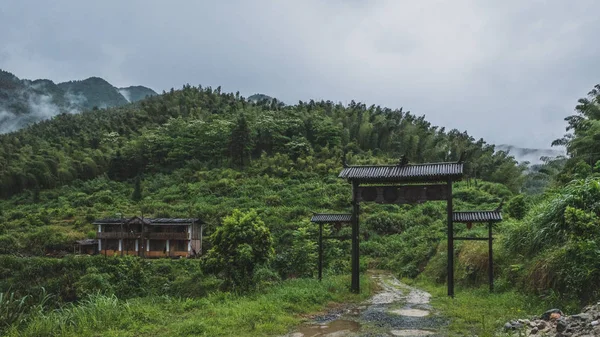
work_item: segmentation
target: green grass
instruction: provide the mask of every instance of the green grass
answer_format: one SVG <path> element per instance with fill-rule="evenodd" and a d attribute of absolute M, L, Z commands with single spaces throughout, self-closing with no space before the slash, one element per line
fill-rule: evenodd
<path fill-rule="evenodd" d="M 494 336 L 501 332 L 504 324 L 510 320 L 537 316 L 550 308 L 537 297 L 524 295 L 515 291 L 496 292 L 490 293 L 487 287 L 473 289 L 457 288 L 453 299 L 448 297 L 446 285 L 435 285 L 426 281 L 418 281 L 415 285 L 431 293 L 432 297 L 431 304 L 449 319 L 448 336 L 472 336 L 476 335 L 481 337 Z"/>
<path fill-rule="evenodd" d="M 113 296 L 94 296 L 77 304 L 37 316 L 19 328 L 14 327 L 6 332 L 6 336 L 267 336 L 284 334 L 302 321 L 301 315 L 321 310 L 334 303 L 359 301 L 369 296 L 373 285 L 367 277 L 362 277 L 363 290 L 360 295 L 351 294 L 348 288 L 350 281 L 349 276 L 328 277 L 321 282 L 311 279 L 299 279 L 286 281 L 271 288 L 265 293 L 243 296 L 238 296 L 228 293 L 214 293 L 204 298 L 194 299 L 184 299 L 168 297 L 148 297 L 122 301 Z"/>

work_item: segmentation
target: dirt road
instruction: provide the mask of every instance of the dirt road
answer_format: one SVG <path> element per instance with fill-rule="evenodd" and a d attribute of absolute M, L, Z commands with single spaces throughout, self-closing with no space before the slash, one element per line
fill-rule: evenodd
<path fill-rule="evenodd" d="M 376 273 L 371 275 L 379 285 L 380 291 L 367 301 L 361 304 L 344 308 L 322 315 L 314 317 L 311 322 L 301 326 L 293 332 L 284 337 L 338 337 L 345 336 L 352 337 L 367 336 L 371 337 L 380 336 L 444 336 L 443 331 L 448 322 L 436 312 L 429 303 L 430 294 L 402 283 L 390 274 L 382 273 Z"/>

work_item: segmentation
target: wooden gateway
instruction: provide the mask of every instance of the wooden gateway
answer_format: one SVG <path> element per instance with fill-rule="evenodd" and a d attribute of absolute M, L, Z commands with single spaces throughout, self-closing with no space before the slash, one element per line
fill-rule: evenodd
<path fill-rule="evenodd" d="M 384 204 L 412 204 L 438 200 L 447 202 L 448 278 L 448 296 L 454 296 L 454 251 L 452 189 L 452 182 L 462 179 L 463 175 L 463 166 L 462 159 L 458 162 L 422 164 L 409 164 L 406 159 L 402 158 L 398 165 L 372 166 L 349 166 L 344 163 L 344 168 L 338 176 L 352 183 L 352 259 L 351 263 L 352 271 L 351 291 L 360 293 L 359 276 L 359 211 L 361 202 L 374 202 Z"/>
<path fill-rule="evenodd" d="M 334 224 L 338 225 L 344 224 L 351 223 L 352 218 L 352 214 L 331 214 L 315 213 L 311 219 L 311 222 L 319 224 L 318 249 L 318 278 L 320 282 L 322 280 L 323 258 L 323 239 L 338 239 L 342 240 L 350 237 L 334 236 L 323 237 L 323 228 L 324 224 Z"/>
<path fill-rule="evenodd" d="M 190 257 L 202 254 L 202 247 L 203 223 L 200 219 L 194 218 L 142 218 L 135 216 L 131 218 L 112 218 L 96 220 L 93 224 L 98 226 L 97 238 L 99 253 L 105 255 L 134 255 L 147 258 L 166 257 Z"/>

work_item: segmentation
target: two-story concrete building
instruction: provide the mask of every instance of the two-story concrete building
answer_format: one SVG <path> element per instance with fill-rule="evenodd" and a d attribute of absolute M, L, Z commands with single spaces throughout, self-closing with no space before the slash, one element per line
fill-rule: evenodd
<path fill-rule="evenodd" d="M 147 258 L 164 257 L 188 257 L 202 254 L 202 248 L 203 222 L 196 218 L 142 218 L 135 216 L 131 218 L 110 218 L 97 220 L 92 223 L 98 226 L 97 234 L 98 250 L 100 254 L 109 256 L 118 255 L 134 255 Z"/>

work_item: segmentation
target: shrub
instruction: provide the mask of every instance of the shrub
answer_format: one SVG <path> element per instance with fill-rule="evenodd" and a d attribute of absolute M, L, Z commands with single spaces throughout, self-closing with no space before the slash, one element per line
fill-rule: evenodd
<path fill-rule="evenodd" d="M 247 290 L 250 286 L 254 275 L 254 270 L 257 265 L 265 263 L 270 260 L 273 254 L 272 239 L 269 230 L 258 216 L 255 210 L 244 213 L 236 209 L 232 214 L 224 219 L 221 227 L 217 228 L 211 237 L 213 247 L 208 251 L 206 259 L 207 266 L 214 271 L 222 272 L 229 286 L 235 289 Z"/>
<path fill-rule="evenodd" d="M 527 212 L 528 208 L 524 195 L 520 194 L 511 199 L 507 204 L 506 208 L 507 212 L 511 217 L 519 220 L 523 219 Z"/>
<path fill-rule="evenodd" d="M 442 222 L 438 220 L 432 223 L 428 226 L 414 226 L 406 229 L 403 233 L 383 236 L 377 236 L 361 244 L 361 248 L 364 253 L 374 257 L 378 257 L 381 262 L 381 267 L 386 268 L 398 273 L 404 277 L 415 277 L 424 270 L 430 258 L 435 254 L 437 246 L 443 236 L 444 228 Z"/>
<path fill-rule="evenodd" d="M 276 268 L 286 277 L 294 276 L 295 277 L 301 277 L 312 276 L 315 270 L 318 257 L 318 246 L 316 238 L 317 236 L 316 229 L 311 230 L 311 225 L 305 224 L 291 232 L 291 245 L 284 250 L 278 253 L 276 257 Z"/>
<path fill-rule="evenodd" d="M 478 285 L 487 281 L 488 277 L 487 275 L 488 269 L 488 245 L 481 242 L 464 241 L 461 244 L 456 262 L 456 270 L 455 277 L 464 283 L 470 285 Z"/>
<path fill-rule="evenodd" d="M 98 269 L 94 267 L 91 267 L 86 270 L 86 274 L 80 278 L 77 282 L 75 282 L 76 293 L 79 298 L 83 298 L 93 294 L 101 294 L 110 295 L 114 294 L 114 290 L 111 283 L 110 279 L 110 275 L 107 273 L 100 273 Z"/>
<path fill-rule="evenodd" d="M 404 219 L 402 215 L 398 213 L 379 212 L 365 218 L 366 227 L 380 234 L 396 234 L 401 233 L 404 229 L 405 224 Z"/>
<path fill-rule="evenodd" d="M 0 254 L 13 254 L 18 251 L 20 250 L 21 246 L 19 245 L 19 241 L 17 237 L 15 235 L 7 234 L 5 235 L 0 235 Z"/>
<path fill-rule="evenodd" d="M 170 295 L 181 297 L 203 297 L 213 292 L 220 291 L 223 281 L 212 275 L 205 275 L 201 272 L 197 272 L 190 275 L 178 275 L 170 286 Z"/>
<path fill-rule="evenodd" d="M 257 290 L 260 291 L 269 287 L 281 281 L 279 274 L 274 270 L 264 265 L 257 268 L 254 274 L 253 282 Z"/>
<path fill-rule="evenodd" d="M 575 298 L 585 302 L 600 297 L 595 285 L 600 283 L 600 250 L 596 239 L 600 233 L 600 220 L 597 215 L 600 211 L 600 178 L 594 178 L 574 181 L 555 193 L 531 209 L 523 221 L 508 228 L 507 237 L 504 246 L 512 256 L 519 257 L 524 269 L 521 275 L 522 285 L 526 288 L 542 293 L 551 288 L 566 298 Z"/>

